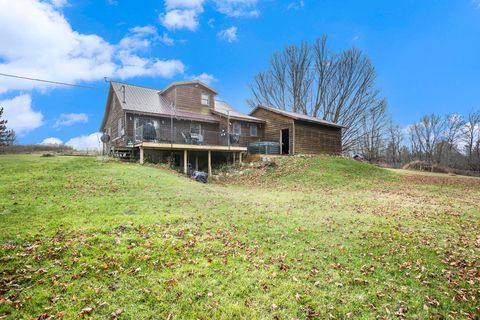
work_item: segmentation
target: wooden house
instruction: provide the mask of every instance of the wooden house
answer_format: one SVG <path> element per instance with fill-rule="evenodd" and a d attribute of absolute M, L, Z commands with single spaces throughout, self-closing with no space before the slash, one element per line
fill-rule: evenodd
<path fill-rule="evenodd" d="M 116 156 L 136 158 L 142 163 L 146 161 L 159 161 L 167 157 L 186 172 L 190 169 L 206 168 L 210 174 L 212 161 L 240 161 L 252 143 L 273 142 L 279 143 L 282 154 L 313 153 L 332 153 L 339 154 L 341 150 L 341 126 L 315 118 L 262 106 L 255 108 L 249 115 L 239 112 L 227 103 L 216 98 L 218 92 L 209 86 L 196 80 L 173 83 L 161 90 L 111 81 L 104 115 L 100 129 L 108 139 L 104 145 L 106 151 Z"/>

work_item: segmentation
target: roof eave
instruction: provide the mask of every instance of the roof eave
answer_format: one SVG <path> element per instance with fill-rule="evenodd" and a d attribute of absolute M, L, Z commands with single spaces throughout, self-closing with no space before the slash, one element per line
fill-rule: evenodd
<path fill-rule="evenodd" d="M 133 114 L 137 114 L 153 116 L 169 118 L 172 117 L 172 115 L 172 114 L 157 113 L 144 112 L 136 110 L 125 108 L 124 109 L 125 111 Z M 219 121 L 220 120 L 211 119 L 211 120 L 200 118 L 191 117 L 185 116 L 173 115 L 175 119 L 187 120 L 191 120 L 201 122 L 218 123 Z"/>
<path fill-rule="evenodd" d="M 347 128 L 344 126 L 333 123 L 327 123 L 319 121 L 311 120 L 303 118 L 301 118 L 288 114 L 286 114 L 277 109 L 260 105 L 258 105 L 248 114 L 251 115 L 257 110 L 260 108 L 269 111 L 276 113 L 295 120 L 303 121 L 328 126 L 340 128 Z"/>
<path fill-rule="evenodd" d="M 170 84 L 165 88 L 159 91 L 160 94 L 163 94 L 173 88 L 177 86 L 192 84 L 197 84 L 202 86 L 206 88 L 216 94 L 218 94 L 218 91 L 199 80 L 193 80 L 189 81 L 182 81 L 174 82 Z"/>
<path fill-rule="evenodd" d="M 257 118 L 253 119 L 240 117 L 234 116 L 228 116 L 228 115 L 218 111 L 212 110 L 211 111 L 211 112 L 222 117 L 230 117 L 231 119 L 244 121 L 251 122 L 264 123 L 267 121 Z"/>

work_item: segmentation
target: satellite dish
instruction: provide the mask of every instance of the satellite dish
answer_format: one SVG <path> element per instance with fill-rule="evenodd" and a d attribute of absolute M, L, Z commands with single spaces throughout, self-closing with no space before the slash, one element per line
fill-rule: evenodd
<path fill-rule="evenodd" d="M 107 134 L 103 134 L 101 137 L 101 141 L 104 143 L 108 143 L 110 140 L 110 136 Z"/>

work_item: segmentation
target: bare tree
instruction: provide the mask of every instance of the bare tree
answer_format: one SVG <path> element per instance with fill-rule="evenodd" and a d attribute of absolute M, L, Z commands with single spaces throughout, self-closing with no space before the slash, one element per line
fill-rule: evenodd
<path fill-rule="evenodd" d="M 423 157 L 428 162 L 432 162 L 434 159 L 434 153 L 439 151 L 438 144 L 442 141 L 442 137 L 444 122 L 438 115 L 432 114 L 421 117 L 421 121 L 410 126 L 409 131 L 410 139 L 412 146 L 412 152 L 419 157 Z"/>
<path fill-rule="evenodd" d="M 357 146 L 363 133 L 363 121 L 369 117 L 368 113 L 374 110 L 381 110 L 386 104 L 386 100 L 380 96 L 380 92 L 375 86 L 376 72 L 370 60 L 361 51 L 354 48 L 338 53 L 328 49 L 326 36 L 322 36 L 311 46 L 304 42 L 299 46 L 290 46 L 272 56 L 269 68 L 264 72 L 259 72 L 255 77 L 251 86 L 252 98 L 248 100 L 249 106 L 267 105 L 282 109 L 306 114 L 326 120 L 334 122 L 346 127 L 343 133 L 343 147 L 346 152 Z"/>
<path fill-rule="evenodd" d="M 401 145 L 403 138 L 403 134 L 402 130 L 399 125 L 392 123 L 394 122 L 390 119 L 388 126 L 386 130 L 386 141 L 387 145 L 386 154 L 386 158 L 387 162 L 391 164 L 395 167 L 398 167 L 402 161 Z"/>
<path fill-rule="evenodd" d="M 379 161 L 384 147 L 384 136 L 386 125 L 385 113 L 386 109 L 386 103 L 370 108 L 361 121 L 363 130 L 361 136 L 358 141 L 359 143 L 359 149 L 363 157 L 367 160 L 373 162 Z"/>
<path fill-rule="evenodd" d="M 458 154 L 458 143 L 461 137 L 462 129 L 465 124 L 465 122 L 462 116 L 458 114 L 449 114 L 445 117 L 443 129 L 442 140 L 440 144 L 439 142 L 437 153 L 437 162 L 444 165 L 449 166 L 453 165 L 452 161 L 454 157 L 454 155 Z"/>
<path fill-rule="evenodd" d="M 480 111 L 472 111 L 468 114 L 467 119 L 462 131 L 463 139 L 465 143 L 465 149 L 467 160 L 468 165 L 470 170 L 474 170 L 479 171 L 480 169 Z"/>

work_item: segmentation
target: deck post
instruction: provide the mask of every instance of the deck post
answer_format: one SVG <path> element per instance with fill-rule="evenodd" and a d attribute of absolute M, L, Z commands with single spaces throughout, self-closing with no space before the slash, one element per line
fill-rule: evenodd
<path fill-rule="evenodd" d="M 236 159 L 236 152 L 233 152 L 233 165 L 235 165 Z"/>
<path fill-rule="evenodd" d="M 242 154 L 243 153 L 239 152 L 239 163 L 241 166 L 242 162 Z"/>
<path fill-rule="evenodd" d="M 212 174 L 211 158 L 211 150 L 208 150 L 208 177 L 210 178 Z"/>
<path fill-rule="evenodd" d="M 198 152 L 196 152 L 195 155 L 195 170 L 198 171 Z"/>
<path fill-rule="evenodd" d="M 185 148 L 184 153 L 184 174 L 187 174 L 187 167 L 188 169 L 187 165 L 188 159 L 187 153 L 187 151 Z"/>
<path fill-rule="evenodd" d="M 144 164 L 144 152 L 143 147 L 141 147 L 139 148 L 140 152 L 140 164 Z"/>

